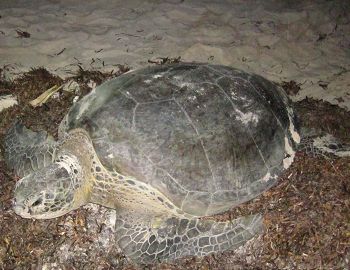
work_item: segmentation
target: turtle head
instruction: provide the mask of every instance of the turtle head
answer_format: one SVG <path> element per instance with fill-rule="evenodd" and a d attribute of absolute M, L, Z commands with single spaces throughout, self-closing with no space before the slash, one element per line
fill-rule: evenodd
<path fill-rule="evenodd" d="M 89 183 L 87 183 L 79 160 L 76 156 L 69 154 L 59 155 L 55 162 L 24 177 L 17 183 L 14 196 L 14 212 L 24 218 L 47 219 L 61 216 L 87 203 L 90 195 Z"/>

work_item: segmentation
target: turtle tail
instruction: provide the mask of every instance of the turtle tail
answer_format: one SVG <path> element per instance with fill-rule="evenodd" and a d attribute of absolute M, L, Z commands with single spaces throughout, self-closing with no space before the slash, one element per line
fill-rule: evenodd
<path fill-rule="evenodd" d="M 253 215 L 244 217 L 231 221 L 223 222 L 195 217 L 188 218 L 182 217 L 172 217 L 160 220 L 160 222 L 154 222 L 155 219 L 145 223 L 141 222 L 134 214 L 130 219 L 126 216 L 117 219 L 116 228 L 116 233 L 118 245 L 128 257 L 138 264 L 145 264 L 163 261 L 171 261 L 184 256 L 204 256 L 213 253 L 237 248 L 245 243 L 263 230 L 262 218 L 261 215 Z"/>
<path fill-rule="evenodd" d="M 48 135 L 45 131 L 35 132 L 28 129 L 18 121 L 10 128 L 5 136 L 4 142 L 5 158 L 8 167 L 14 170 L 17 175 L 21 177 L 48 165 L 52 162 L 55 152 L 56 144 L 52 137 Z"/>

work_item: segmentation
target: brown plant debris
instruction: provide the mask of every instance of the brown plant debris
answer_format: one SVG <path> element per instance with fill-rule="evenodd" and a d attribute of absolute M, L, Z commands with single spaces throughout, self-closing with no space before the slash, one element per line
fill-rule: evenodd
<path fill-rule="evenodd" d="M 320 130 L 327 133 L 331 134 L 345 143 L 350 143 L 350 112 L 336 105 L 334 105 L 324 101 L 319 101 L 311 98 L 307 98 L 294 104 L 297 114 L 303 126 Z"/>
<path fill-rule="evenodd" d="M 284 81 L 281 85 L 285 91 L 288 95 L 293 96 L 298 94 L 300 90 L 300 84 L 299 84 L 294 81 L 288 81 L 290 82 Z"/>
<path fill-rule="evenodd" d="M 181 56 L 177 56 L 179 57 L 159 57 L 154 60 L 150 59 L 149 58 L 148 63 L 159 65 L 169 64 L 176 63 L 180 63 L 181 61 Z"/>

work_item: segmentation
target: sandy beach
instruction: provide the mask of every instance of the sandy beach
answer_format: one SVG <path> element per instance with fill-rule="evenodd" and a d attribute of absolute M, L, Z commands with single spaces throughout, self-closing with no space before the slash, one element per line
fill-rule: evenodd
<path fill-rule="evenodd" d="M 307 96 L 328 101 L 350 110 L 350 51 L 350 31 L 349 2 L 345 1 L 189 1 L 174 0 L 170 1 L 109 1 L 105 0 L 93 1 L 8 1 L 0 2 L 0 65 L 8 75 L 14 75 L 34 67 L 43 66 L 53 73 L 66 77 L 80 65 L 87 69 L 108 70 L 118 69 L 118 64 L 126 64 L 132 68 L 136 68 L 148 65 L 148 60 L 160 57 L 180 57 L 184 61 L 210 62 L 232 66 L 262 75 L 277 82 L 294 80 L 302 89 L 294 99 L 299 101 Z M 22 36 L 21 32 L 28 33 L 29 37 Z"/>

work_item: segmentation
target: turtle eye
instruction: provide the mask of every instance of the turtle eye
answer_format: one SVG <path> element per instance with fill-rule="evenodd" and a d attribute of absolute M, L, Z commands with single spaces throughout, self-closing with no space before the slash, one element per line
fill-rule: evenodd
<path fill-rule="evenodd" d="M 43 200 L 42 197 L 39 197 L 32 205 L 32 207 L 35 207 L 41 204 Z"/>

